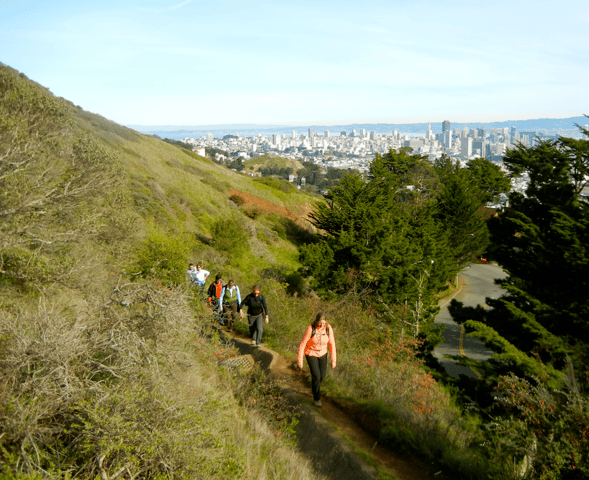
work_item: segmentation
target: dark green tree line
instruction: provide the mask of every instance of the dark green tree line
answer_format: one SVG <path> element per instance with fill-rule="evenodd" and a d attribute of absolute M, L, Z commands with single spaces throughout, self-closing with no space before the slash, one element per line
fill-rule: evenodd
<path fill-rule="evenodd" d="M 526 175 L 529 180 L 524 193 L 512 192 L 509 196 L 510 205 L 489 221 L 493 254 L 509 275 L 501 284 L 508 292 L 499 299 L 486 299 L 490 309 L 464 307 L 457 303 L 453 305 L 454 317 L 465 325 L 469 334 L 480 338 L 496 352 L 488 362 L 466 361 L 482 374 L 482 380 L 470 381 L 463 385 L 469 392 L 479 391 L 479 398 L 492 403 L 493 424 L 488 430 L 489 444 L 501 452 L 510 451 L 511 461 L 526 461 L 525 478 L 586 478 L 589 474 L 588 409 L 589 373 L 589 299 L 587 295 L 589 278 L 589 205 L 581 193 L 589 178 L 589 141 L 585 139 L 559 138 L 558 140 L 541 142 L 533 147 L 518 146 L 503 159 L 512 176 Z M 491 389 L 495 388 L 507 400 L 491 402 Z M 589 132 L 581 128 L 586 137 Z"/>

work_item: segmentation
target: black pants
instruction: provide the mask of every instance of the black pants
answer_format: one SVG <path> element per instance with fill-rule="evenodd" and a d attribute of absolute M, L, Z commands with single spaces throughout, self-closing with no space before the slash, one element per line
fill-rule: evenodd
<path fill-rule="evenodd" d="M 320 401 L 320 387 L 321 381 L 325 378 L 326 374 L 327 364 L 327 352 L 324 356 L 318 357 L 306 355 L 306 359 L 311 373 L 312 379 L 312 392 L 314 401 Z"/>
<path fill-rule="evenodd" d="M 257 345 L 261 345 L 262 341 L 263 327 L 263 321 L 264 319 L 263 314 L 256 316 L 248 316 L 249 328 L 251 338 L 255 341 Z"/>

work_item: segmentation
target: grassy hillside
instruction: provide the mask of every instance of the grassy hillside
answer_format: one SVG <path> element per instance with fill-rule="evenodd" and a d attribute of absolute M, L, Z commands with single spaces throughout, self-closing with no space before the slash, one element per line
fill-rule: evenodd
<path fill-rule="evenodd" d="M 254 172 L 263 167 L 290 168 L 293 168 L 295 172 L 303 167 L 300 161 L 285 158 L 273 155 L 261 155 L 261 156 L 252 158 L 244 162 L 246 168 L 245 172 Z"/>
<path fill-rule="evenodd" d="M 184 271 L 189 261 L 203 261 L 206 268 L 247 286 L 261 279 L 265 286 L 297 267 L 296 247 L 285 234 L 300 231 L 293 221 L 274 215 L 258 216 L 257 220 L 229 199 L 229 190 L 242 192 L 288 208 L 315 200 L 294 190 L 287 194 L 275 186 L 253 181 L 190 152 L 120 126 L 77 107 L 4 65 L 0 65 L 0 333 L 0 474 L 5 478 L 35 478 L 46 475 L 56 478 L 109 478 L 123 474 L 143 478 L 314 478 L 313 472 L 287 441 L 275 438 L 267 424 L 286 429 L 290 416 L 277 420 L 265 405 L 263 392 L 275 388 L 255 371 L 231 376 L 216 367 L 218 350 L 224 348 L 209 327 L 208 313 L 184 284 Z"/>

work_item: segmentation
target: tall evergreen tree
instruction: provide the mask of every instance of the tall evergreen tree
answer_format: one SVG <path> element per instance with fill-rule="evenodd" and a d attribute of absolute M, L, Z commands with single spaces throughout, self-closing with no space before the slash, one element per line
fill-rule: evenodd
<path fill-rule="evenodd" d="M 561 370 L 565 368 L 567 357 L 571 358 L 578 375 L 586 380 L 589 369 L 585 359 L 589 353 L 589 227 L 589 206 L 580 194 L 589 179 L 589 141 L 566 138 L 543 142 L 533 147 L 520 146 L 507 154 L 504 161 L 512 175 L 526 175 L 530 180 L 524 193 L 510 193 L 510 206 L 489 222 L 494 256 L 509 274 L 503 285 L 508 292 L 503 298 L 486 300 L 493 310 L 469 316 L 479 321 L 466 322 L 474 334 L 485 339 L 503 355 L 507 350 L 497 341 L 488 341 L 492 337 L 501 338 L 526 356 Z M 533 362 L 516 361 L 514 356 L 509 367 L 521 374 L 539 374 L 532 366 Z M 462 319 L 468 318 L 468 312 L 462 311 Z"/>
<path fill-rule="evenodd" d="M 483 209 L 485 201 L 485 196 L 477 186 L 474 178 L 469 169 L 460 168 L 459 164 L 448 157 L 444 157 L 434 164 L 443 186 L 437 198 L 435 215 L 447 234 L 448 242 L 452 255 L 457 267 L 461 267 L 467 264 L 487 248 L 489 236 L 487 226 L 483 216 Z"/>

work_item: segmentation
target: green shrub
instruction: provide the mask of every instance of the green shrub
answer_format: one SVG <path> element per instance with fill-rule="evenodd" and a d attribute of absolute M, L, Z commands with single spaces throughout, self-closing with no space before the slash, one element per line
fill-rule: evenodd
<path fill-rule="evenodd" d="M 212 231 L 213 243 L 216 248 L 233 256 L 239 256 L 243 255 L 249 251 L 249 236 L 242 223 L 232 219 L 230 220 L 218 220 L 213 226 Z"/>
<path fill-rule="evenodd" d="M 244 209 L 243 212 L 246 216 L 254 220 L 258 218 L 263 212 L 260 208 L 256 206 L 252 206 Z"/>
<path fill-rule="evenodd" d="M 186 234 L 179 234 L 172 232 L 164 232 L 153 229 L 146 241 L 141 245 L 137 254 L 137 264 L 142 275 L 155 277 L 167 284 L 179 284 L 183 282 L 185 278 L 185 272 L 188 261 L 189 254 L 194 248 L 194 241 Z"/>
<path fill-rule="evenodd" d="M 229 197 L 229 201 L 230 200 L 233 202 L 238 206 L 244 205 L 245 201 L 241 196 L 237 195 L 232 195 Z"/>

